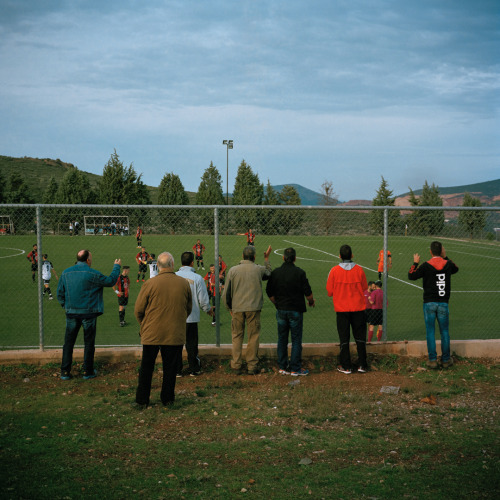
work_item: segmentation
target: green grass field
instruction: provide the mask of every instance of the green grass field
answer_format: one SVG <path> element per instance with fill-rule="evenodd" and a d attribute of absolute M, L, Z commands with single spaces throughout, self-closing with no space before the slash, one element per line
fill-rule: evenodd
<path fill-rule="evenodd" d="M 325 290 L 326 279 L 331 267 L 339 262 L 337 255 L 341 244 L 348 243 L 352 246 L 355 261 L 364 267 L 368 280 L 377 280 L 376 264 L 377 255 L 383 244 L 382 237 L 353 236 L 339 237 L 295 236 L 264 236 L 257 237 L 258 263 L 263 263 L 262 253 L 268 244 L 272 244 L 271 266 L 278 267 L 282 262 L 281 255 L 284 248 L 292 245 L 297 251 L 297 265 L 306 270 L 316 301 L 316 307 L 306 313 L 304 323 L 304 343 L 325 342 L 336 342 L 335 313 Z M 442 240 L 448 254 L 461 270 L 453 277 L 450 307 L 450 333 L 452 339 L 486 339 L 500 337 L 496 314 L 500 307 L 499 273 L 500 245 L 453 240 Z M 137 269 L 135 258 L 137 251 L 135 237 L 43 236 L 42 252 L 47 253 L 58 274 L 75 262 L 77 250 L 88 247 L 93 253 L 93 266 L 105 274 L 110 272 L 115 258 L 122 258 L 122 264 L 131 266 L 131 294 L 126 318 L 128 325 L 124 328 L 119 327 L 117 299 L 111 288 L 104 290 L 105 313 L 98 321 L 97 345 L 139 345 L 138 326 L 133 315 L 133 306 L 141 285 L 135 282 Z M 0 271 L 2 278 L 1 296 L 2 306 L 0 347 L 39 346 L 39 319 L 37 287 L 31 280 L 31 269 L 26 257 L 36 239 L 32 236 L 3 236 L 0 241 Z M 388 319 L 387 340 L 425 340 L 425 330 L 423 322 L 421 282 L 408 282 L 407 273 L 412 263 L 413 253 L 419 253 L 423 261 L 428 259 L 430 238 L 402 237 L 390 237 L 389 248 L 393 257 L 393 265 L 388 282 Z M 45 298 L 43 305 L 44 345 L 48 347 L 61 347 L 64 335 L 65 315 L 57 300 L 49 301 Z M 180 253 L 190 249 L 196 241 L 198 235 L 154 236 L 145 235 L 144 242 L 148 251 L 158 254 L 167 249 L 176 258 L 176 267 L 180 266 Z M 220 252 L 229 267 L 239 263 L 246 238 L 239 236 L 221 236 L 219 242 Z M 276 343 L 276 325 L 273 305 L 266 299 L 262 315 L 262 343 Z M 208 316 L 202 316 L 200 327 L 200 344 L 215 344 L 215 331 Z M 230 315 L 224 308 L 220 316 L 221 343 L 230 343 Z M 214 245 L 213 236 L 199 236 L 206 247 L 205 269 L 214 261 Z M 58 282 L 53 276 L 51 286 L 54 296 Z"/>

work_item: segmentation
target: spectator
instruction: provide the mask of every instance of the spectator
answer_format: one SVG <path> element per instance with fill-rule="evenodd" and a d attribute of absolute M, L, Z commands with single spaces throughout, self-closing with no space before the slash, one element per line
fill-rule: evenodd
<path fill-rule="evenodd" d="M 120 273 L 121 259 L 116 259 L 111 273 L 108 277 L 91 268 L 92 260 L 92 253 L 88 250 L 80 250 L 77 255 L 77 261 L 75 265 L 64 270 L 61 275 L 57 290 L 57 299 L 66 312 L 66 328 L 61 367 L 61 380 L 68 380 L 72 379 L 71 370 L 74 345 L 81 326 L 83 326 L 84 336 L 84 348 L 83 379 L 93 379 L 97 374 L 94 365 L 96 326 L 97 317 L 103 314 L 103 287 L 111 287 L 115 284 Z"/>
<path fill-rule="evenodd" d="M 144 408 L 149 404 L 153 371 L 158 353 L 160 350 L 163 366 L 163 377 L 161 393 L 161 401 L 164 406 L 173 404 L 175 396 L 176 371 L 182 356 L 182 348 L 186 338 L 186 321 L 192 309 L 192 298 L 191 289 L 187 281 L 174 273 L 174 260 L 171 254 L 163 251 L 158 257 L 159 274 L 153 279 L 148 280 L 142 287 L 135 304 L 135 315 L 140 325 L 141 342 L 143 347 L 142 358 L 136 395 L 136 404 L 138 408 Z"/>
<path fill-rule="evenodd" d="M 255 265 L 255 247 L 247 246 L 243 251 L 243 258 L 238 265 L 231 268 L 228 272 L 222 300 L 231 314 L 232 353 L 231 368 L 238 374 L 243 374 L 242 361 L 242 349 L 245 325 L 246 321 L 248 339 L 246 353 L 247 370 L 249 374 L 259 374 L 258 363 L 258 356 L 260 329 L 260 313 L 263 305 L 262 280 L 267 280 L 271 274 L 271 267 L 269 261 L 269 255 L 271 251 L 271 246 L 264 252 L 265 266 Z"/>
<path fill-rule="evenodd" d="M 202 277 L 195 272 L 194 265 L 194 253 L 189 251 L 183 253 L 181 256 L 182 267 L 175 273 L 179 276 L 186 279 L 190 286 L 192 295 L 192 311 L 186 321 L 186 340 L 185 344 L 187 353 L 189 372 L 190 376 L 196 376 L 201 374 L 201 363 L 198 354 L 198 324 L 200 320 L 200 308 L 209 315 L 212 315 L 212 310 L 206 286 Z M 181 357 L 177 372 L 177 376 L 182 376 L 182 370 L 183 366 Z"/>
<path fill-rule="evenodd" d="M 270 300 L 277 307 L 276 316 L 278 328 L 278 339 L 277 348 L 279 371 L 281 375 L 303 376 L 308 375 L 309 371 L 303 368 L 301 356 L 302 352 L 303 314 L 306 310 L 304 295 L 310 307 L 314 307 L 315 303 L 312 291 L 305 273 L 301 268 L 295 266 L 296 254 L 294 248 L 287 248 L 284 252 L 282 266 L 272 271 L 266 287 L 266 292 Z M 288 358 L 288 337 L 290 331 L 292 345 L 290 362 Z"/>
<path fill-rule="evenodd" d="M 450 354 L 449 317 L 449 301 L 451 290 L 451 275 L 457 273 L 459 269 L 446 255 L 445 249 L 439 241 L 433 241 L 430 246 L 431 259 L 419 267 L 420 258 L 419 254 L 414 254 L 413 258 L 414 262 L 409 271 L 408 277 L 411 281 L 423 278 L 423 305 L 428 355 L 427 367 L 437 370 L 438 366 L 435 337 L 435 323 L 437 319 L 440 331 L 442 356 L 441 361 L 443 368 L 448 368 L 453 365 L 453 359 Z"/>
<path fill-rule="evenodd" d="M 368 370 L 366 352 L 366 328 L 364 291 L 368 288 L 366 277 L 363 269 L 352 261 L 352 251 L 350 245 L 343 245 L 340 249 L 340 258 L 342 262 L 330 270 L 326 286 L 328 296 L 333 298 L 333 303 L 336 313 L 337 327 L 340 343 L 340 351 L 338 371 L 345 374 L 352 374 L 352 367 L 349 347 L 350 331 L 351 327 L 357 349 L 359 366 L 357 372 L 364 373 Z"/>

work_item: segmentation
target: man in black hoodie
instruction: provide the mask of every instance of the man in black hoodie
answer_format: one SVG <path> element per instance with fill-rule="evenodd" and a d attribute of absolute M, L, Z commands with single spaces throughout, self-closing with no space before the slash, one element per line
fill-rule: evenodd
<path fill-rule="evenodd" d="M 434 369 L 438 368 L 435 335 L 435 322 L 437 318 L 440 331 L 442 356 L 441 360 L 443 368 L 452 367 L 453 361 L 450 354 L 449 319 L 449 310 L 448 305 L 451 288 L 451 275 L 458 272 L 458 267 L 446 257 L 445 249 L 439 241 L 433 241 L 430 246 L 431 259 L 419 266 L 420 258 L 419 254 L 414 254 L 413 258 L 414 262 L 409 271 L 408 278 L 413 281 L 423 277 L 423 296 L 424 302 L 423 306 L 429 362 L 427 362 L 428 367 Z"/>

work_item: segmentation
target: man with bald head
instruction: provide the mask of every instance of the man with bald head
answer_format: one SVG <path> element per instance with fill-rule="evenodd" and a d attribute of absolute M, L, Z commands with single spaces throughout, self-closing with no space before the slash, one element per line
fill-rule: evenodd
<path fill-rule="evenodd" d="M 92 253 L 88 250 L 80 250 L 77 255 L 77 261 L 75 265 L 64 270 L 61 275 L 57 290 L 57 299 L 66 312 L 66 328 L 61 367 L 61 380 L 68 380 L 72 378 L 71 371 L 74 345 L 81 326 L 83 326 L 84 336 L 84 351 L 83 378 L 87 380 L 95 377 L 97 373 L 94 367 L 95 340 L 96 334 L 96 323 L 97 317 L 103 314 L 103 287 L 112 287 L 116 282 L 120 273 L 121 259 L 115 259 L 111 274 L 107 276 L 92 268 Z"/>
<path fill-rule="evenodd" d="M 174 272 L 174 260 L 171 254 L 163 251 L 158 257 L 157 261 L 159 273 L 155 278 L 147 281 L 142 287 L 135 304 L 134 313 L 140 325 L 140 336 L 143 347 L 141 364 L 135 404 L 140 408 L 145 408 L 149 404 L 153 372 L 158 352 L 162 353 L 163 375 L 161 394 L 161 401 L 164 406 L 171 405 L 175 399 L 175 388 L 177 368 L 182 359 L 182 351 L 186 338 L 186 321 L 192 310 L 192 292 L 188 281 Z"/>

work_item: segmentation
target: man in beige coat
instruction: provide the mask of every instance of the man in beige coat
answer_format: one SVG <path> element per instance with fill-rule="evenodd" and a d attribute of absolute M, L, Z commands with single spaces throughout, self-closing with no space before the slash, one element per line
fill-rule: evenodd
<path fill-rule="evenodd" d="M 152 378 L 158 351 L 161 352 L 163 367 L 163 378 L 161 394 L 161 400 L 164 406 L 172 404 L 175 399 L 176 370 L 185 340 L 186 320 L 192 310 L 192 296 L 189 283 L 183 278 L 176 275 L 174 271 L 174 260 L 171 254 L 163 251 L 158 257 L 157 261 L 159 273 L 155 278 L 147 281 L 142 287 L 135 304 L 135 315 L 140 325 L 140 334 L 143 347 L 142 360 L 139 375 L 139 381 L 136 396 L 136 404 L 141 407 L 146 407 L 149 403 Z"/>
<path fill-rule="evenodd" d="M 262 281 L 270 278 L 271 268 L 269 261 L 269 256 L 271 252 L 271 246 L 264 252 L 265 266 L 255 264 L 255 246 L 246 246 L 243 252 L 243 259 L 239 265 L 232 267 L 227 275 L 222 301 L 231 312 L 232 353 L 231 368 L 238 374 L 242 374 L 242 350 L 245 325 L 246 321 L 248 339 L 246 353 L 247 370 L 250 375 L 259 373 L 258 364 L 258 355 L 260 332 L 260 314 L 263 304 Z"/>

